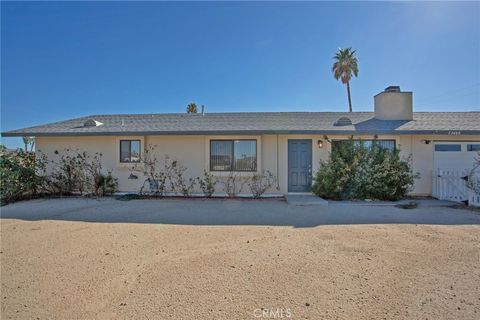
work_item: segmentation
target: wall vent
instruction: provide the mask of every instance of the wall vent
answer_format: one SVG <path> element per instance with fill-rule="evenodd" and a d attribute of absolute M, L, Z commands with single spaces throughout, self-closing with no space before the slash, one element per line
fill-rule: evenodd
<path fill-rule="evenodd" d="M 347 117 L 341 117 L 335 121 L 334 126 L 345 126 L 352 125 L 352 120 Z"/>

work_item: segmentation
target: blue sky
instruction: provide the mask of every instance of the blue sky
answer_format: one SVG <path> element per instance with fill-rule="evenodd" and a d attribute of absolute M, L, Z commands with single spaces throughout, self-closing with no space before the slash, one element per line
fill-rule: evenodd
<path fill-rule="evenodd" d="M 1 2 L 1 127 L 3 131 L 91 114 L 184 112 L 187 103 L 205 104 L 207 112 L 260 111 L 348 111 L 345 86 L 333 78 L 330 70 L 334 53 L 340 47 L 352 47 L 358 51 L 360 74 L 351 84 L 354 111 L 372 111 L 373 96 L 391 83 L 414 92 L 414 110 L 419 111 L 463 111 L 480 110 L 480 3 L 429 3 L 367 2 L 305 3 L 265 2 L 231 3 L 92 2 L 62 3 L 56 2 L 44 3 Z M 1 141 L 11 147 L 19 145 L 19 139 L 6 138 Z"/>

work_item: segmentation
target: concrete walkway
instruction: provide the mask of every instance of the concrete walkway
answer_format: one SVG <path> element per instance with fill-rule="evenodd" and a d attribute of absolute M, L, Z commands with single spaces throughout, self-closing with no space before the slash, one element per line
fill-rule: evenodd
<path fill-rule="evenodd" d="M 290 193 L 285 196 L 287 203 L 291 205 L 302 206 L 318 205 L 343 206 L 386 206 L 393 207 L 412 203 L 416 203 L 418 207 L 445 207 L 455 205 L 459 204 L 454 202 L 444 200 L 428 199 L 407 199 L 396 201 L 344 201 L 346 200 L 338 201 L 331 200 L 327 201 L 313 194 L 309 193 Z"/>
<path fill-rule="evenodd" d="M 319 197 L 312 194 L 296 194 L 292 193 L 294 194 L 287 194 L 285 198 L 286 198 L 286 202 L 291 205 L 303 206 L 318 205 L 328 205 L 328 201 L 325 200 Z"/>
<path fill-rule="evenodd" d="M 106 223 L 142 223 L 165 224 L 194 225 L 260 225 L 306 227 L 313 227 L 321 225 L 360 224 L 428 224 L 456 225 L 465 224 L 480 224 L 480 214 L 474 211 L 447 207 L 430 206 L 420 207 L 413 209 L 403 209 L 390 206 L 376 206 L 348 204 L 342 205 L 323 205 L 303 206 L 292 205 L 277 199 L 252 200 L 188 199 L 141 200 L 121 201 L 110 198 L 94 199 L 64 198 L 62 199 L 42 199 L 20 202 L 1 207 L 1 218 L 18 219 L 34 221 L 41 220 L 80 221 Z"/>
<path fill-rule="evenodd" d="M 414 202 L 420 207 L 446 207 L 456 205 L 458 205 L 458 203 L 445 200 L 427 199 L 404 199 L 406 200 L 392 201 L 344 201 L 346 200 L 338 201 L 328 201 L 328 204 L 334 206 L 384 206 L 395 207 L 395 206 L 408 204 Z"/>

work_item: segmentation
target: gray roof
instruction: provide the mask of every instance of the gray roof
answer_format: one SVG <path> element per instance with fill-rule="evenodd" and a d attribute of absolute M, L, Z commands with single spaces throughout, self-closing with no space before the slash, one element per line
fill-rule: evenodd
<path fill-rule="evenodd" d="M 5 132 L 1 134 L 6 137 L 19 136 L 77 136 L 120 135 L 171 135 L 176 134 L 187 135 L 210 134 L 274 134 L 279 133 L 301 134 L 305 133 L 320 134 L 447 134 L 453 131 L 459 134 L 480 134 L 480 112 L 415 112 L 413 121 L 401 121 L 379 120 L 374 117 L 374 112 L 356 112 L 350 113 L 336 112 L 249 112 L 247 113 L 208 113 L 204 115 L 198 114 L 135 114 L 95 115 Z M 341 117 L 347 117 L 351 119 L 353 125 L 337 126 L 333 124 Z M 94 120 L 104 124 L 97 126 L 91 126 L 85 126 L 86 120 Z"/>

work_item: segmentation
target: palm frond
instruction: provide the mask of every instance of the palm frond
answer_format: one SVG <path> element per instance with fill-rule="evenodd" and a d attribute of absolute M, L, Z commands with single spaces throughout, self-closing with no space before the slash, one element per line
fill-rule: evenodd
<path fill-rule="evenodd" d="M 357 77 L 359 72 L 358 67 L 358 59 L 355 54 L 356 54 L 356 50 L 352 50 L 351 46 L 348 48 L 339 48 L 339 49 L 333 58 L 335 60 L 332 66 L 332 72 L 336 80 L 341 79 L 342 83 L 346 83 L 350 81 L 353 76 Z"/>

